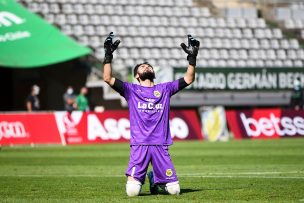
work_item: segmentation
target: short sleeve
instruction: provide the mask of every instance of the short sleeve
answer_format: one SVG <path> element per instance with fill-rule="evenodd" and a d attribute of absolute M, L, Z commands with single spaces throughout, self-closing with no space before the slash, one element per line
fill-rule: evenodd
<path fill-rule="evenodd" d="M 120 80 L 116 78 L 115 77 L 115 81 L 112 87 L 112 88 L 116 91 L 121 95 L 123 96 L 124 87 L 123 86 L 123 82 Z"/>
<path fill-rule="evenodd" d="M 120 80 L 116 78 L 115 77 L 115 81 L 113 85 L 114 86 L 110 86 L 122 96 L 127 99 L 128 98 L 130 94 L 130 90 L 132 87 L 132 85 L 131 84 L 127 82 L 123 82 Z"/>
<path fill-rule="evenodd" d="M 127 101 L 130 96 L 132 87 L 132 86 L 133 85 L 127 82 L 123 82 L 123 94 L 120 95 L 123 96 Z"/>
<path fill-rule="evenodd" d="M 166 83 L 166 88 L 170 95 L 171 96 L 175 94 L 179 91 L 179 80 L 174 80 L 176 81 Z"/>
<path fill-rule="evenodd" d="M 179 81 L 179 90 L 181 90 L 187 87 L 189 84 L 187 84 L 184 78 L 180 78 Z"/>
<path fill-rule="evenodd" d="M 26 99 L 26 102 L 31 102 L 32 103 L 34 99 L 33 100 L 33 96 L 29 95 Z"/>

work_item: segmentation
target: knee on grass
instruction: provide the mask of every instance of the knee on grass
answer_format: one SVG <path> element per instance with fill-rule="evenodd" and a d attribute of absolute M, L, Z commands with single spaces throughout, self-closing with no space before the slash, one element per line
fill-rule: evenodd
<path fill-rule="evenodd" d="M 180 193 L 180 186 L 178 181 L 174 182 L 168 183 L 165 185 L 160 185 L 160 186 L 162 189 L 163 190 L 169 194 L 172 195 L 179 195 Z"/>
<path fill-rule="evenodd" d="M 142 185 L 139 181 L 135 180 L 128 180 L 126 186 L 126 191 L 127 195 L 131 197 L 136 196 L 138 196 L 140 193 Z"/>

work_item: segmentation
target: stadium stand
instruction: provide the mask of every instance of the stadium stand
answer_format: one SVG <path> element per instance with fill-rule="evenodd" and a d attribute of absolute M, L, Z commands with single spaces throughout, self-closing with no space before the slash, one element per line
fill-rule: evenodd
<path fill-rule="evenodd" d="M 273 17 L 278 21 L 281 23 L 282 27 L 290 31 L 296 32 L 299 37 L 303 40 L 304 40 L 304 3 L 302 2 L 291 2 L 290 4 L 277 7 L 273 9 Z"/>
<path fill-rule="evenodd" d="M 74 35 L 79 42 L 85 45 L 93 47 L 96 51 L 96 55 L 99 59 L 103 59 L 103 41 L 108 31 L 114 31 L 121 38 L 122 43 L 116 57 L 115 63 L 132 66 L 139 61 L 147 59 L 164 59 L 163 65 L 179 67 L 185 65 L 178 60 L 184 57 L 183 53 L 179 46 L 187 34 L 191 33 L 202 41 L 200 58 L 198 64 L 206 67 L 228 67 L 233 66 L 248 67 L 252 66 L 267 67 L 280 66 L 303 67 L 303 61 L 302 50 L 297 39 L 285 39 L 280 28 L 268 28 L 264 19 L 257 17 L 257 12 L 255 8 L 227 8 L 222 12 L 223 17 L 213 16 L 207 7 L 194 7 L 192 0 L 148 1 L 134 0 L 130 1 L 90 0 L 48 0 L 42 1 L 22 0 L 32 12 L 40 12 L 47 21 L 59 25 L 62 31 L 68 35 Z M 304 16 L 303 7 L 292 8 L 276 8 L 277 19 L 284 19 L 287 27 L 303 26 L 302 19 L 297 21 L 292 18 L 285 20 L 287 16 L 299 18 Z M 283 60 L 287 59 L 288 63 Z"/>
<path fill-rule="evenodd" d="M 186 35 L 190 33 L 201 41 L 201 47 L 197 65 L 201 67 L 219 67 L 223 68 L 236 67 L 242 68 L 251 67 L 303 67 L 304 59 L 304 52 L 297 38 L 285 38 L 281 28 L 268 26 L 265 19 L 258 15 L 257 7 L 244 7 L 222 8 L 219 13 L 215 13 L 207 6 L 200 6 L 192 0 L 106 0 L 18 0 L 32 11 L 39 14 L 49 22 L 57 26 L 66 34 L 71 36 L 81 43 L 94 49 L 96 57 L 102 61 L 104 56 L 103 42 L 107 34 L 112 30 L 122 42 L 116 54 L 113 66 L 115 71 L 120 73 L 128 67 L 147 60 L 153 65 L 157 65 L 163 68 L 183 67 L 187 65 L 184 54 L 179 44 L 186 40 Z M 277 19 L 284 20 L 286 27 L 304 26 L 302 16 L 304 19 L 303 5 L 298 5 L 297 10 L 293 7 L 279 8 L 275 11 Z M 93 70 L 91 80 L 101 80 L 100 70 Z M 288 103 L 288 96 L 284 94 L 278 96 L 284 103 Z M 250 95 L 259 99 L 260 95 Z M 248 100 L 255 101 L 247 96 Z M 286 20 L 286 16 L 291 16 Z M 227 96 L 228 100 L 232 96 Z M 293 19 L 293 15 L 297 20 Z M 208 98 L 208 95 L 203 97 Z"/>

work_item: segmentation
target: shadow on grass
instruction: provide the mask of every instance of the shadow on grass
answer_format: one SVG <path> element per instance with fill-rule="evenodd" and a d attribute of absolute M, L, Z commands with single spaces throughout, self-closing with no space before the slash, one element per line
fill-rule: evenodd
<path fill-rule="evenodd" d="M 183 188 L 185 189 L 181 189 L 180 194 L 183 195 L 183 194 L 195 192 L 202 191 L 202 189 L 195 189 Z M 141 193 L 140 196 L 150 196 L 155 194 L 145 193 Z M 161 192 L 158 194 L 155 195 L 169 195 L 168 193 Z"/>
<path fill-rule="evenodd" d="M 203 190 L 201 189 L 194 189 L 184 188 L 186 189 L 181 189 L 181 194 L 188 193 L 196 192 L 201 191 Z"/>

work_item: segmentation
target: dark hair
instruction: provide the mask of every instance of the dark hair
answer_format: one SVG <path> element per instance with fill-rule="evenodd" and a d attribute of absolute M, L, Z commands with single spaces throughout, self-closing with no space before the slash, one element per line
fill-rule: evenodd
<path fill-rule="evenodd" d="M 134 78 L 136 76 L 138 68 L 142 65 L 145 64 L 153 68 L 153 66 L 147 62 L 143 62 L 143 63 L 138 64 L 134 67 L 133 74 Z"/>

